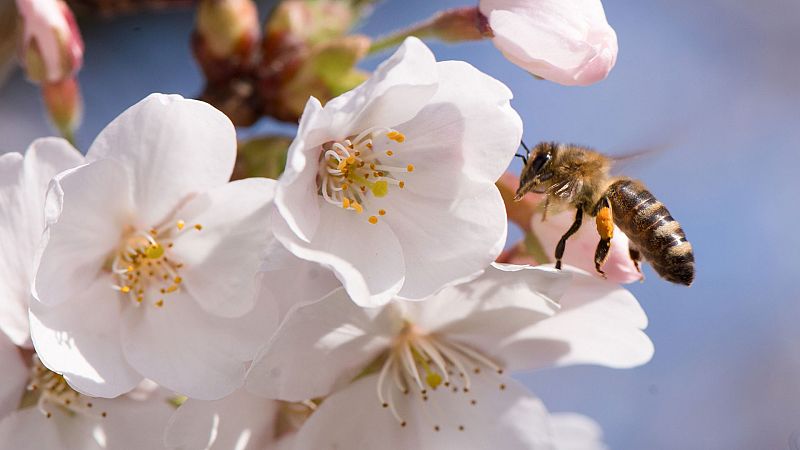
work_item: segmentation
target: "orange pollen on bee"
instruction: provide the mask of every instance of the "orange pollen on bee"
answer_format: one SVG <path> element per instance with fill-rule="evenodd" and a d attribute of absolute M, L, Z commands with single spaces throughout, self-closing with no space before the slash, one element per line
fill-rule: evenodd
<path fill-rule="evenodd" d="M 151 229 L 147 233 L 138 231 L 131 227 L 113 257 L 108 267 L 114 281 L 112 288 L 137 305 L 142 304 L 149 292 L 156 291 L 162 294 L 169 294 L 179 291 L 184 279 L 179 275 L 179 271 L 183 266 L 171 253 L 174 245 L 172 240 L 189 230 L 182 219 L 161 227 Z M 202 224 L 194 224 L 190 228 L 199 232 L 202 228 Z M 164 305 L 162 298 L 152 304 L 160 308 Z"/>
<path fill-rule="evenodd" d="M 612 214 L 610 207 L 602 207 L 598 212 L 596 218 L 596 225 L 598 233 L 602 239 L 609 239 L 613 238 L 613 230 L 614 232 Z"/>
<path fill-rule="evenodd" d="M 374 204 L 393 192 L 405 188 L 405 180 L 398 178 L 403 174 L 414 172 L 414 165 L 405 161 L 397 165 L 387 164 L 386 157 L 400 155 L 395 148 L 386 148 L 391 140 L 392 146 L 404 143 L 407 137 L 399 131 L 386 128 L 374 127 L 340 141 L 331 141 L 320 146 L 319 169 L 317 179 L 318 194 L 328 203 L 343 209 L 353 211 L 359 214 L 368 211 L 367 220 L 373 224 L 377 222 L 378 217 L 386 214 L 385 210 Z"/>

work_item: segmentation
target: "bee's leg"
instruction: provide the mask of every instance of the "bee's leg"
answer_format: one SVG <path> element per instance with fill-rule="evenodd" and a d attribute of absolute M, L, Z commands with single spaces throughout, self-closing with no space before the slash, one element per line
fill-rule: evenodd
<path fill-rule="evenodd" d="M 610 203 L 607 197 L 602 197 L 595 207 L 596 224 L 598 233 L 600 237 L 596 250 L 594 259 L 596 271 L 605 277 L 602 267 L 606 261 L 611 247 L 611 241 L 614 229 L 613 218 Z"/>
<path fill-rule="evenodd" d="M 582 207 L 577 207 L 576 214 L 574 222 L 564 235 L 560 239 L 556 247 L 555 255 L 556 263 L 555 268 L 561 270 L 561 260 L 563 256 L 565 249 L 566 242 L 568 238 L 578 231 L 582 223 L 583 209 Z"/>
<path fill-rule="evenodd" d="M 641 274 L 640 262 L 642 258 L 641 259 L 641 254 L 639 249 L 633 243 L 629 241 L 629 255 L 637 271 Z M 644 281 L 644 275 L 641 276 L 641 281 Z"/>

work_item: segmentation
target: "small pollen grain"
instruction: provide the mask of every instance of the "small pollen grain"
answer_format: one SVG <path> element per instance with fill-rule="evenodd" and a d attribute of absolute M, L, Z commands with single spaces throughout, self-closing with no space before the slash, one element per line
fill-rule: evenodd
<path fill-rule="evenodd" d="M 370 216 L 368 219 L 369 223 L 373 224 L 377 224 L 378 222 L 378 218 L 375 216 Z"/>
<path fill-rule="evenodd" d="M 409 172 L 413 172 L 415 168 L 413 165 L 414 164 L 408 164 L 407 167 L 407 171 Z"/>

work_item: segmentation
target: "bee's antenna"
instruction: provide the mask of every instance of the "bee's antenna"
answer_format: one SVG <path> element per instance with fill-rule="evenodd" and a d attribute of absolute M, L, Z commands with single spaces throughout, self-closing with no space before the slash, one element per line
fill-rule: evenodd
<path fill-rule="evenodd" d="M 525 155 L 523 155 L 518 153 L 514 156 L 521 158 L 523 162 L 524 165 L 527 165 L 527 162 L 530 155 L 530 151 L 526 144 L 522 141 L 521 140 L 521 145 L 525 151 Z"/>

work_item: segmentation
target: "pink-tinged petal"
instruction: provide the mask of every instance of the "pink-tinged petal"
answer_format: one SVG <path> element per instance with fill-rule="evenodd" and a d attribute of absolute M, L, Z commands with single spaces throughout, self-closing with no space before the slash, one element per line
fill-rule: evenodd
<path fill-rule="evenodd" d="M 369 79 L 354 89 L 333 99 L 326 104 L 325 108 L 332 116 L 332 129 L 339 133 L 338 139 L 343 139 L 352 134 L 357 134 L 372 127 L 391 127 L 406 122 L 417 114 L 436 92 L 439 82 L 434 55 L 423 42 L 414 37 L 408 37 L 390 58 L 380 64 Z"/>
<path fill-rule="evenodd" d="M 388 349 L 391 336 L 399 330 L 402 320 L 397 320 L 397 311 L 390 307 L 379 309 L 362 309 L 352 302 L 341 289 L 314 303 L 296 308 L 289 314 L 276 333 L 255 360 L 247 376 L 246 389 L 263 397 L 292 401 L 299 401 L 326 395 L 348 383 L 384 350 Z"/>
<path fill-rule="evenodd" d="M 506 240 L 507 226 L 504 206 L 498 190 L 494 185 L 487 183 L 479 193 L 451 201 L 428 198 L 409 192 L 400 192 L 392 199 L 391 210 L 388 204 L 385 219 L 401 243 L 405 265 L 405 281 L 398 295 L 410 299 L 421 299 L 431 295 L 445 287 L 477 276 L 498 257 Z"/>
<path fill-rule="evenodd" d="M 119 243 L 120 237 L 130 218 L 130 197 L 127 173 L 119 164 L 112 160 L 101 160 L 60 173 L 52 182 L 47 195 L 45 211 L 46 228 L 43 237 L 34 282 L 34 296 L 44 304 L 54 305 L 69 299 L 86 290 L 102 271 L 108 257 Z"/>
<path fill-rule="evenodd" d="M 3 369 L 3 381 L 0 385 L 0 417 L 4 416 L 17 408 L 19 404 L 28 382 L 29 372 L 23 360 L 18 348 L 8 339 L 4 335 L 0 334 L 0 363 Z"/>
<path fill-rule="evenodd" d="M 261 178 L 252 178 L 229 183 L 198 195 L 176 213 L 176 217 L 186 222 L 186 228 L 174 241 L 173 253 L 184 266 L 180 272 L 184 287 L 199 304 L 209 313 L 223 317 L 240 317 L 252 309 L 259 284 L 256 275 L 260 268 L 260 263 L 273 239 L 270 230 L 275 181 Z M 200 225 L 200 230 L 192 229 L 192 225 Z"/>
<path fill-rule="evenodd" d="M 452 392 L 443 388 L 428 392 L 427 402 L 414 395 L 395 394 L 394 401 L 401 419 L 406 421 L 406 426 L 401 426 L 388 409 L 382 406 L 376 395 L 377 376 L 373 375 L 358 380 L 327 398 L 297 433 L 294 450 L 372 449 L 385 448 L 388 442 L 394 448 L 426 450 L 451 449 L 498 449 L 509 450 L 550 449 L 550 440 L 546 410 L 541 402 L 518 383 L 510 379 L 498 377 L 476 376 L 469 394 Z M 498 387 L 502 383 L 505 389 Z"/>
<path fill-rule="evenodd" d="M 24 161 L 17 152 L 0 155 L 0 236 L 0 285 L 4 287 L 0 292 L 0 327 L 17 345 L 29 345 L 27 310 L 33 276 L 35 254 L 44 228 L 44 206 L 46 194 L 50 180 L 61 171 L 72 168 L 82 163 L 83 157 L 65 140 L 58 138 L 43 138 L 33 142 L 25 154 Z"/>
<path fill-rule="evenodd" d="M 301 117 L 297 134 L 288 151 L 285 170 L 278 181 L 275 197 L 275 204 L 278 210 L 292 231 L 305 241 L 310 241 L 318 228 L 320 201 L 316 185 L 320 153 L 319 146 L 332 138 L 333 134 L 330 123 L 330 115 L 322 109 L 320 102 L 312 96 L 308 101 Z"/>
<path fill-rule="evenodd" d="M 552 0 L 480 0 L 480 12 L 487 17 L 493 36 L 493 43 L 511 62 L 538 76 L 565 85 L 589 85 L 604 79 L 615 64 L 618 50 L 616 34 L 607 22 L 600 0 L 572 0 L 568 1 Z"/>
<path fill-rule="evenodd" d="M 321 208 L 319 230 L 310 242 L 303 241 L 290 230 L 287 224 L 277 216 L 273 222 L 275 236 L 288 250 L 300 258 L 319 263 L 333 270 L 354 302 L 363 307 L 379 306 L 387 303 L 400 289 L 403 283 L 405 270 L 402 249 L 396 236 L 385 222 L 380 221 L 376 224 L 370 224 L 364 214 L 360 214 L 325 203 Z"/>
<path fill-rule="evenodd" d="M 87 154 L 87 159 L 91 161 L 109 157 L 120 162 L 130 173 L 134 203 L 137 210 L 137 217 L 145 227 L 157 226 L 183 201 L 189 196 L 224 184 L 228 181 L 232 172 L 236 153 L 236 139 L 234 127 L 225 115 L 206 103 L 200 101 L 185 99 L 177 95 L 153 94 L 123 112 L 99 134 Z"/>
<path fill-rule="evenodd" d="M 452 198 L 458 193 L 483 191 L 488 183 L 494 183 L 508 166 L 519 146 L 523 129 L 521 119 L 510 105 L 511 91 L 503 84 L 466 63 L 458 61 L 445 61 L 436 64 L 440 80 L 439 89 L 427 105 L 411 120 L 394 128 L 406 135 L 406 141 L 400 145 L 383 137 L 378 144 L 394 151 L 394 156 L 385 163 L 401 167 L 411 164 L 415 167 L 414 172 L 404 176 L 407 190 L 427 197 Z"/>
<path fill-rule="evenodd" d="M 654 351 L 653 344 L 642 330 L 647 326 L 647 317 L 633 295 L 622 287 L 610 282 L 599 280 L 575 269 L 566 269 L 572 272 L 573 279 L 568 290 L 561 299 L 561 310 L 551 318 L 534 324 L 516 334 L 503 351 L 511 370 L 529 370 L 552 366 L 562 366 L 580 364 L 594 364 L 615 368 L 628 368 L 642 365 L 650 360 Z"/>
<path fill-rule="evenodd" d="M 245 363 L 248 359 L 250 349 L 242 348 L 248 333 L 242 327 L 243 319 L 224 319 L 209 314 L 200 309 L 193 298 L 184 292 L 178 291 L 165 296 L 163 306 L 159 308 L 156 304 L 143 303 L 139 308 L 132 307 L 124 311 L 121 330 L 123 351 L 126 359 L 139 373 L 166 388 L 193 398 L 208 400 L 216 400 L 229 394 L 242 385 L 245 373 Z M 145 295 L 149 299 L 157 296 Z"/>
<path fill-rule="evenodd" d="M 96 279 L 86 291 L 63 303 L 53 306 L 32 302 L 30 316 L 32 339 L 39 358 L 47 368 L 63 375 L 75 390 L 96 397 L 115 397 L 134 389 L 143 378 L 126 361 L 122 354 L 120 339 L 120 314 L 123 304 L 116 291 L 112 290 L 110 277 L 104 276 Z"/>
<path fill-rule="evenodd" d="M 204 401 L 189 399 L 178 408 L 172 416 L 166 428 L 164 442 L 166 447 L 170 449 L 245 450 L 265 450 L 273 447 L 275 428 L 279 403 L 273 400 L 267 400 L 240 390 L 223 399 L 214 401 Z"/>
<path fill-rule="evenodd" d="M 553 438 L 553 442 L 555 450 L 608 450 L 602 440 L 603 435 L 602 430 L 596 422 L 585 416 L 573 413 L 558 413 L 550 415 L 550 427 Z"/>
<path fill-rule="evenodd" d="M 594 260 L 594 255 L 599 238 L 594 221 L 585 217 L 584 222 L 579 231 L 568 239 L 564 255 L 563 262 L 584 270 L 601 279 L 601 275 L 595 271 Z M 635 266 L 629 255 L 629 238 L 615 225 L 608 258 L 603 268 L 608 280 L 617 283 L 629 283 L 641 280 L 642 276 Z M 539 214 L 535 214 L 532 218 L 531 227 L 541 243 L 546 254 L 554 258 L 556 246 L 561 237 L 571 225 L 574 219 L 575 211 L 571 209 L 557 214 L 549 214 L 544 222 Z"/>

